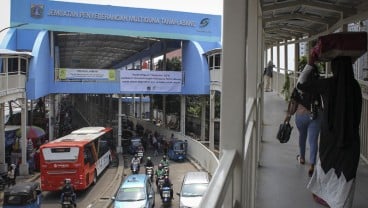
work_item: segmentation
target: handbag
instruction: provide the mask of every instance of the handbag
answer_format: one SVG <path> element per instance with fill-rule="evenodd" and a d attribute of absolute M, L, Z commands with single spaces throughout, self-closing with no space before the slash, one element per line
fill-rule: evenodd
<path fill-rule="evenodd" d="M 288 142 L 290 138 L 291 132 L 293 128 L 289 123 L 290 122 L 285 122 L 281 124 L 280 123 L 279 129 L 277 134 L 277 138 L 280 142 L 281 143 L 286 143 Z"/>

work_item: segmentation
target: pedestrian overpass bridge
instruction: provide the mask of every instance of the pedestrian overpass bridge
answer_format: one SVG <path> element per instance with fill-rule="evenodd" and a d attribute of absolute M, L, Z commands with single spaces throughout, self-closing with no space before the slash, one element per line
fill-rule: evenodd
<path fill-rule="evenodd" d="M 92 63 L 101 67 L 133 67 L 134 63 L 144 61 L 143 57 L 152 57 L 156 50 L 163 51 L 184 47 L 183 58 L 187 68 L 199 69 L 192 63 L 199 64 L 202 72 L 211 68 L 203 54 L 211 54 L 212 50 L 221 49 L 220 77 L 216 76 L 215 84 L 209 74 L 198 77 L 193 72 L 192 79 L 185 79 L 201 85 L 186 85 L 186 94 L 198 94 L 213 95 L 212 89 L 221 90 L 221 118 L 210 117 L 211 122 L 217 119 L 221 120 L 219 157 L 194 140 L 192 145 L 206 150 L 208 157 L 202 158 L 198 148 L 189 153 L 213 174 L 210 190 L 202 201 L 207 207 L 295 207 L 295 200 L 299 207 L 318 207 L 304 187 L 308 179 L 305 167 L 300 167 L 295 160 L 296 141 L 286 144 L 278 144 L 274 137 L 278 125 L 283 119 L 282 114 L 286 106 L 281 97 L 281 92 L 285 71 L 288 71 L 287 45 L 314 40 L 320 35 L 331 33 L 335 31 L 347 31 L 349 23 L 357 23 L 353 30 L 367 31 L 368 7 L 366 1 L 301 1 L 297 0 L 285 1 L 272 1 L 268 0 L 224 2 L 224 7 L 221 23 L 222 39 L 212 39 L 201 45 L 182 34 L 177 40 L 186 40 L 183 46 L 176 41 L 169 40 L 164 44 L 154 45 L 159 39 L 142 41 L 152 50 L 150 54 L 132 58 L 118 63 L 106 58 L 99 62 L 94 62 L 97 53 L 89 54 L 92 59 L 82 60 L 78 53 L 92 50 L 91 45 L 73 50 L 64 47 L 66 54 L 61 57 L 62 49 L 59 54 L 48 55 L 55 45 L 53 41 L 58 40 L 68 46 L 67 37 L 76 35 L 72 27 L 65 29 L 67 33 L 60 33 L 60 27 L 53 22 L 46 24 L 40 20 L 40 13 L 44 8 L 36 0 L 30 9 L 22 1 L 11 1 L 27 12 L 17 14 L 13 26 L 22 25 L 9 31 L 6 41 L 2 43 L 1 48 L 12 50 L 11 54 L 7 52 L 2 53 L 1 59 L 5 60 L 7 55 L 14 55 L 22 60 L 12 62 L 17 68 L 15 76 L 11 78 L 7 70 L 2 70 L 1 108 L 4 109 L 4 103 L 12 99 L 36 99 L 50 94 L 63 93 L 91 93 L 100 94 L 109 89 L 114 89 L 109 93 L 121 93 L 117 83 L 68 82 L 60 81 L 57 76 L 59 68 Z M 361 126 L 362 147 L 361 152 L 362 163 L 359 167 L 354 205 L 358 207 L 365 207 L 368 203 L 363 194 L 366 188 L 368 147 L 367 124 L 367 97 L 364 93 L 364 105 Z M 276 68 L 273 86 L 274 92 L 267 94 L 263 93 L 263 82 L 262 71 L 264 64 L 269 58 L 275 60 Z M 362 73 L 366 61 L 362 60 L 356 66 L 357 74 Z M 115 49 L 110 44 L 101 52 L 106 54 Z M 185 130 L 181 128 L 179 135 L 186 139 Z M 45 30 L 40 30 L 36 21 L 42 25 L 47 26 Z M 171 39 L 169 34 L 162 33 L 161 38 Z M 67 12 L 54 13 L 64 16 L 73 15 Z M 23 22 L 30 19 L 30 10 L 35 19 L 29 22 Z M 367 83 L 361 80 L 362 89 L 366 89 Z M 205 37 L 201 36 L 196 41 L 205 42 Z M 93 28 L 84 28 L 87 33 L 93 32 Z M 77 46 L 74 38 L 68 45 Z M 128 49 L 120 46 L 119 53 Z M 12 86 L 13 82 L 14 77 L 18 86 Z M 111 53 L 111 57 L 122 59 Z M 71 56 L 67 54 L 72 52 L 78 52 Z M 221 37 L 217 29 L 216 37 Z M 147 37 L 153 36 L 145 31 Z M 54 34 L 61 38 L 52 38 Z M 54 60 L 65 60 L 60 63 Z M 89 42 L 85 38 L 82 42 Z"/>

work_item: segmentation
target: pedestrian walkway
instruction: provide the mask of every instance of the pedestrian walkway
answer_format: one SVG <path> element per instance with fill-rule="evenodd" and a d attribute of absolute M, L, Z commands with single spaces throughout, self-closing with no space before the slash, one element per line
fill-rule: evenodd
<path fill-rule="evenodd" d="M 308 163 L 301 165 L 297 162 L 296 157 L 298 153 L 298 131 L 295 126 L 294 115 L 290 123 L 294 128 L 289 142 L 285 144 L 281 144 L 276 138 L 278 127 L 285 117 L 285 112 L 287 108 L 287 102 L 282 99 L 276 92 L 266 92 L 264 98 L 264 131 L 263 140 L 261 144 L 260 162 L 260 166 L 258 170 L 258 186 L 256 203 L 258 208 L 322 208 L 323 206 L 316 203 L 313 199 L 311 194 L 306 188 L 309 180 L 308 171 L 309 167 Z M 368 189 L 368 165 L 361 161 L 358 170 L 356 187 L 353 208 L 364 208 L 368 207 L 368 198 L 366 194 Z M 309 158 L 309 146 L 306 152 L 306 158 Z"/>

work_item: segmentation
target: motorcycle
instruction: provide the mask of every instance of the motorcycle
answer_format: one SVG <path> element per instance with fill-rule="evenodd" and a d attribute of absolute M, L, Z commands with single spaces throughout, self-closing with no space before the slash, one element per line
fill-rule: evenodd
<path fill-rule="evenodd" d="M 140 159 L 140 163 L 144 162 L 143 161 L 144 154 L 143 150 L 138 150 L 137 153 L 138 158 Z"/>
<path fill-rule="evenodd" d="M 0 189 L 1 191 L 4 190 L 7 185 L 8 185 L 9 181 L 7 176 L 7 172 L 1 172 L 0 175 Z"/>
<path fill-rule="evenodd" d="M 146 167 L 146 174 L 150 179 L 152 183 L 153 181 L 153 167 Z"/>
<path fill-rule="evenodd" d="M 140 166 L 138 162 L 133 162 L 131 169 L 133 175 L 134 174 L 138 174 L 139 172 L 139 167 L 140 169 L 139 165 Z"/>
<path fill-rule="evenodd" d="M 164 166 L 164 175 L 169 176 L 169 167 L 168 166 Z"/>
<path fill-rule="evenodd" d="M 170 207 L 171 205 L 171 199 L 172 201 L 171 194 L 171 188 L 166 186 L 161 188 L 162 194 L 162 201 L 163 207 Z"/>
<path fill-rule="evenodd" d="M 70 195 L 64 195 L 63 197 L 63 201 L 61 203 L 62 208 L 74 208 L 76 207 L 73 202 L 72 196 Z"/>
<path fill-rule="evenodd" d="M 157 185 L 157 190 L 160 191 L 164 182 L 164 175 L 162 175 L 158 177 L 157 182 L 158 180 Z"/>

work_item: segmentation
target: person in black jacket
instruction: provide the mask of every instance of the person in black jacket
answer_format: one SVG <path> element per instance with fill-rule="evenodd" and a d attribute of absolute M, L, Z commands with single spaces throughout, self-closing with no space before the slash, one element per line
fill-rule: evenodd
<path fill-rule="evenodd" d="M 297 84 L 297 88 L 305 92 L 313 92 L 320 93 L 323 98 L 324 107 L 322 113 L 321 129 L 319 153 L 319 159 L 312 177 L 307 187 L 312 193 L 317 202 L 325 202 L 331 207 L 338 207 L 351 208 L 353 203 L 354 189 L 356 181 L 356 174 L 360 156 L 360 141 L 359 130 L 362 108 L 362 95 L 360 85 L 354 77 L 352 58 L 347 56 L 338 56 L 331 60 L 331 68 L 333 76 L 328 78 L 315 80 L 305 80 L 305 78 L 311 70 L 306 67 L 300 76 Z M 313 53 L 311 58 L 313 60 Z"/>
<path fill-rule="evenodd" d="M 64 196 L 71 196 L 73 205 L 74 205 L 75 208 L 76 206 L 76 196 L 73 185 L 71 184 L 71 180 L 69 179 L 65 179 L 64 182 L 65 183 L 63 189 L 62 187 L 61 199 L 61 203 L 65 202 L 64 201 Z"/>

